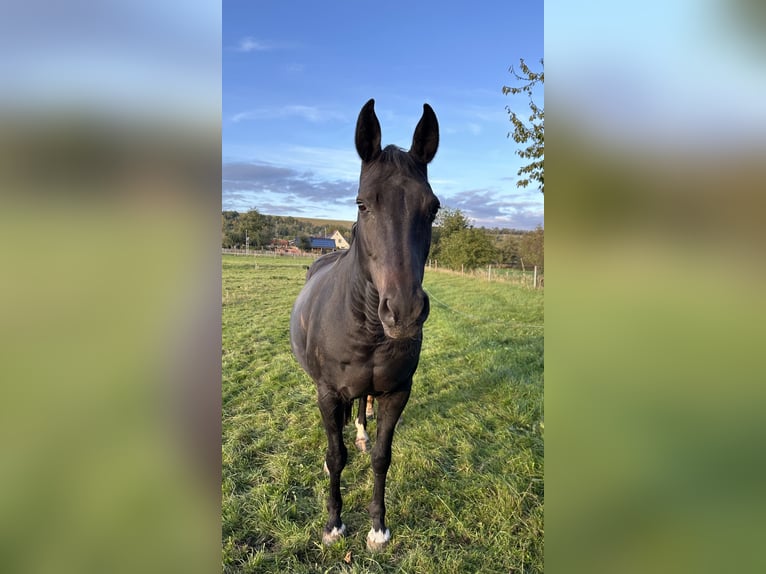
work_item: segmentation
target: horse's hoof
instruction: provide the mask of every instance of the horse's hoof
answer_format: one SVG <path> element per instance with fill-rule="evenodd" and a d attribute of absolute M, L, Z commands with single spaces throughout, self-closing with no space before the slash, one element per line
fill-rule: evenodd
<path fill-rule="evenodd" d="M 323 467 L 323 470 L 326 475 L 329 476 L 330 476 L 330 472 L 326 462 L 325 460 Z"/>
<path fill-rule="evenodd" d="M 376 552 L 382 551 L 387 545 L 390 540 L 390 530 L 386 528 L 385 532 L 372 529 L 368 532 L 366 544 L 369 551 Z"/>
<path fill-rule="evenodd" d="M 367 439 L 363 438 L 357 438 L 355 441 L 355 445 L 358 450 L 362 452 L 368 452 L 369 448 L 369 442 Z"/>
<path fill-rule="evenodd" d="M 331 545 L 346 535 L 346 527 L 342 522 L 340 528 L 335 527 L 329 532 L 325 530 L 323 534 L 322 540 L 324 545 Z"/>

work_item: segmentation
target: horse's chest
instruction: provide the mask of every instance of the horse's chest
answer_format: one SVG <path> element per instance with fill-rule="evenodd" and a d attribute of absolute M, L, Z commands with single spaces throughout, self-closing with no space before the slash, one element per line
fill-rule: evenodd
<path fill-rule="evenodd" d="M 417 367 L 419 355 L 419 345 L 411 344 L 391 349 L 382 348 L 376 351 L 371 360 L 373 387 L 377 390 L 383 390 L 390 385 L 411 379 Z"/>
<path fill-rule="evenodd" d="M 325 378 L 350 398 L 369 392 L 386 392 L 396 389 L 411 379 L 417 367 L 419 351 L 419 345 L 408 344 L 403 346 L 395 346 L 383 345 L 373 350 L 346 354 L 342 354 L 340 360 L 326 365 Z"/>

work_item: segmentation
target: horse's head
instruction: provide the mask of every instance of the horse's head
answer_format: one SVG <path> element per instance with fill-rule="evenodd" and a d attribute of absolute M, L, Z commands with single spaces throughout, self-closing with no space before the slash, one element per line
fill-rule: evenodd
<path fill-rule="evenodd" d="M 439 207 L 439 200 L 434 194 L 427 180 L 427 164 L 434 158 L 439 142 L 439 131 L 437 118 L 429 105 L 425 103 L 423 114 L 415 130 L 411 147 L 408 152 L 392 146 L 381 149 L 381 128 L 374 111 L 374 100 L 370 99 L 361 110 L 357 123 L 355 141 L 362 165 L 357 203 L 359 207 L 354 244 L 363 267 L 379 294 L 378 314 L 385 333 L 389 338 L 400 339 L 417 337 L 429 312 L 429 300 L 422 288 L 424 269 L 431 242 L 431 227 Z"/>

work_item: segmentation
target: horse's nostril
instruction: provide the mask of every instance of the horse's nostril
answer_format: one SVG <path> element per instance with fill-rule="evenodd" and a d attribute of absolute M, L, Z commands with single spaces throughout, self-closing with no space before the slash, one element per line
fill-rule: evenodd
<path fill-rule="evenodd" d="M 424 322 L 428 317 L 430 313 L 430 301 L 428 295 L 423 291 L 423 296 L 422 303 L 423 303 L 420 315 L 420 320 Z"/>
<path fill-rule="evenodd" d="M 393 297 L 384 297 L 380 299 L 378 310 L 378 315 L 382 324 L 389 329 L 399 327 L 413 327 L 422 324 L 428 316 L 430 308 L 429 301 L 427 295 L 422 291 L 411 298 L 405 300 L 401 298 Z"/>
<path fill-rule="evenodd" d="M 386 298 L 381 301 L 379 307 L 379 316 L 382 322 L 388 326 L 392 326 L 396 324 L 398 318 L 396 313 L 392 307 L 391 308 L 390 299 Z"/>

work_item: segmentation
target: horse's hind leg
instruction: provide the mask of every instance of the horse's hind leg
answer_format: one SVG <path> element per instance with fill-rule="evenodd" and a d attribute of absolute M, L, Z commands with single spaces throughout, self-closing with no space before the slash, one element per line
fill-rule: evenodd
<path fill-rule="evenodd" d="M 385 489 L 387 473 L 391 460 L 391 448 L 395 426 L 409 398 L 410 390 L 382 395 L 378 399 L 378 408 L 376 441 L 371 453 L 371 464 L 374 474 L 374 483 L 373 498 L 369 506 L 369 510 L 372 521 L 372 527 L 367 536 L 367 547 L 372 551 L 377 551 L 383 549 L 390 539 L 390 532 L 385 523 Z"/>
<path fill-rule="evenodd" d="M 342 501 L 340 489 L 340 477 L 347 460 L 347 450 L 343 442 L 342 432 L 345 421 L 345 409 L 343 404 L 337 397 L 329 393 L 319 397 L 319 405 L 328 441 L 328 446 L 325 459 L 325 465 L 330 477 L 330 492 L 327 500 L 328 520 L 323 531 L 323 543 L 328 545 L 333 543 L 346 534 L 346 528 L 341 519 Z"/>
<path fill-rule="evenodd" d="M 366 431 L 366 418 L 365 407 L 367 403 L 367 397 L 363 395 L 359 400 L 358 413 L 357 417 L 355 421 L 355 426 L 357 431 L 357 435 L 355 440 L 355 444 L 358 450 L 362 452 L 367 452 L 369 448 L 369 437 Z"/>

